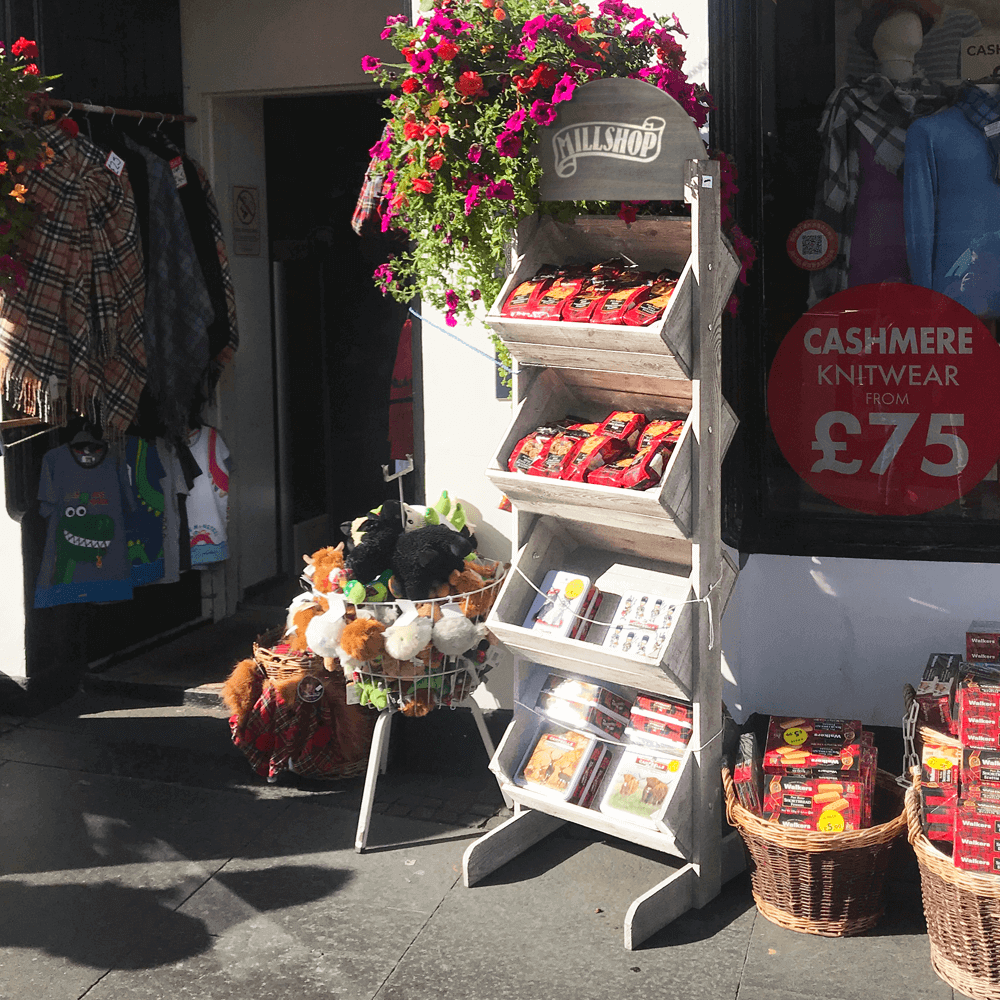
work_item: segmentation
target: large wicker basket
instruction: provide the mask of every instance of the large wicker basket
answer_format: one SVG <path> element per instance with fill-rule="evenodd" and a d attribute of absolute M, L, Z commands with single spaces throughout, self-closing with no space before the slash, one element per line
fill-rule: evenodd
<path fill-rule="evenodd" d="M 884 911 L 886 875 L 894 846 L 906 827 L 902 790 L 891 774 L 878 770 L 874 811 L 875 825 L 866 829 L 839 833 L 825 833 L 790 829 L 764 820 L 739 804 L 730 772 L 723 768 L 727 819 L 740 833 L 749 854 L 753 897 L 762 916 L 789 930 L 834 937 L 862 934 L 876 924 Z"/>
<path fill-rule="evenodd" d="M 933 968 L 942 979 L 956 990 L 976 1000 L 1000 1000 L 1000 877 L 961 870 L 955 867 L 951 858 L 935 848 L 924 834 L 920 817 L 919 793 L 920 769 L 913 769 L 913 786 L 906 794 L 906 813 L 909 840 L 916 854 L 921 876 L 921 887 Z"/>

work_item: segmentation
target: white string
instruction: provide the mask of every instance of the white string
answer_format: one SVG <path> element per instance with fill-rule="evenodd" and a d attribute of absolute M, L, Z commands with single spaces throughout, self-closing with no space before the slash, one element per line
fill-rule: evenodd
<path fill-rule="evenodd" d="M 9 443 L 4 442 L 4 448 L 8 449 L 26 442 L 35 438 L 51 432 L 58 428 L 50 427 L 19 439 Z"/>
<path fill-rule="evenodd" d="M 627 747 L 654 754 L 664 754 L 671 755 L 670 749 L 647 745 L 640 742 L 628 743 L 588 731 L 583 734 L 615 747 Z M 515 706 L 553 723 L 564 726 L 569 729 L 573 729 L 573 725 L 539 711 L 536 706 L 529 706 L 515 698 Z M 686 752 L 702 752 L 724 733 L 724 727 L 700 746 L 687 743 L 676 747 L 677 752 L 683 756 Z"/>
<path fill-rule="evenodd" d="M 721 583 L 724 571 L 722 570 L 718 579 L 702 598 L 688 601 L 676 601 L 671 603 L 671 607 L 677 607 L 681 605 L 705 603 L 708 609 L 709 638 L 708 649 L 712 650 L 714 646 L 714 619 L 712 605 L 710 599 L 712 593 Z M 585 622 L 606 626 L 613 623 L 587 618 L 572 611 L 569 602 L 560 594 L 554 599 L 554 603 L 561 607 L 573 617 Z M 548 594 L 537 587 L 518 565 L 514 565 L 514 568 L 536 593 L 546 599 L 550 599 Z"/>

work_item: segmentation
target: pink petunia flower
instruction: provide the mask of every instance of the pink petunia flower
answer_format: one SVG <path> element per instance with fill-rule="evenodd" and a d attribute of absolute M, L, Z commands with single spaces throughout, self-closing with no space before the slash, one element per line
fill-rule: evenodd
<path fill-rule="evenodd" d="M 576 88 L 576 82 L 567 74 L 564 75 L 557 83 L 554 89 L 552 100 L 553 104 L 571 99 L 572 95 Z"/>

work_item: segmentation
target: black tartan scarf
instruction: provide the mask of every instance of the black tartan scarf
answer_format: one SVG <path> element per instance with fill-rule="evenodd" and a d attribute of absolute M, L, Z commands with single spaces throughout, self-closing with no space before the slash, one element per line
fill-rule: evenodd
<path fill-rule="evenodd" d="M 959 108 L 973 127 L 982 131 L 987 141 L 993 167 L 993 177 L 1000 184 L 1000 94 L 991 95 L 977 86 L 970 86 L 963 90 L 955 106 Z"/>

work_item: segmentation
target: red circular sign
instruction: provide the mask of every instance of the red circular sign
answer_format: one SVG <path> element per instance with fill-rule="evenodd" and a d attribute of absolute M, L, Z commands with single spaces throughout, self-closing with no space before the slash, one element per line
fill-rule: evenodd
<path fill-rule="evenodd" d="M 769 373 L 768 414 L 775 438 L 788 463 L 810 487 L 841 506 L 869 514 L 912 515 L 942 508 L 968 492 L 984 478 L 1000 456 L 1000 421 L 996 413 L 996 387 L 1000 378 L 1000 348 L 974 314 L 940 293 L 915 285 L 881 284 L 855 287 L 828 298 L 804 315 L 783 339 Z"/>
<path fill-rule="evenodd" d="M 793 263 L 798 267 L 805 270 L 821 270 L 829 266 L 836 257 L 839 249 L 839 238 L 834 229 L 826 223 L 812 218 L 801 223 L 792 230 L 786 242 L 786 250 Z"/>

